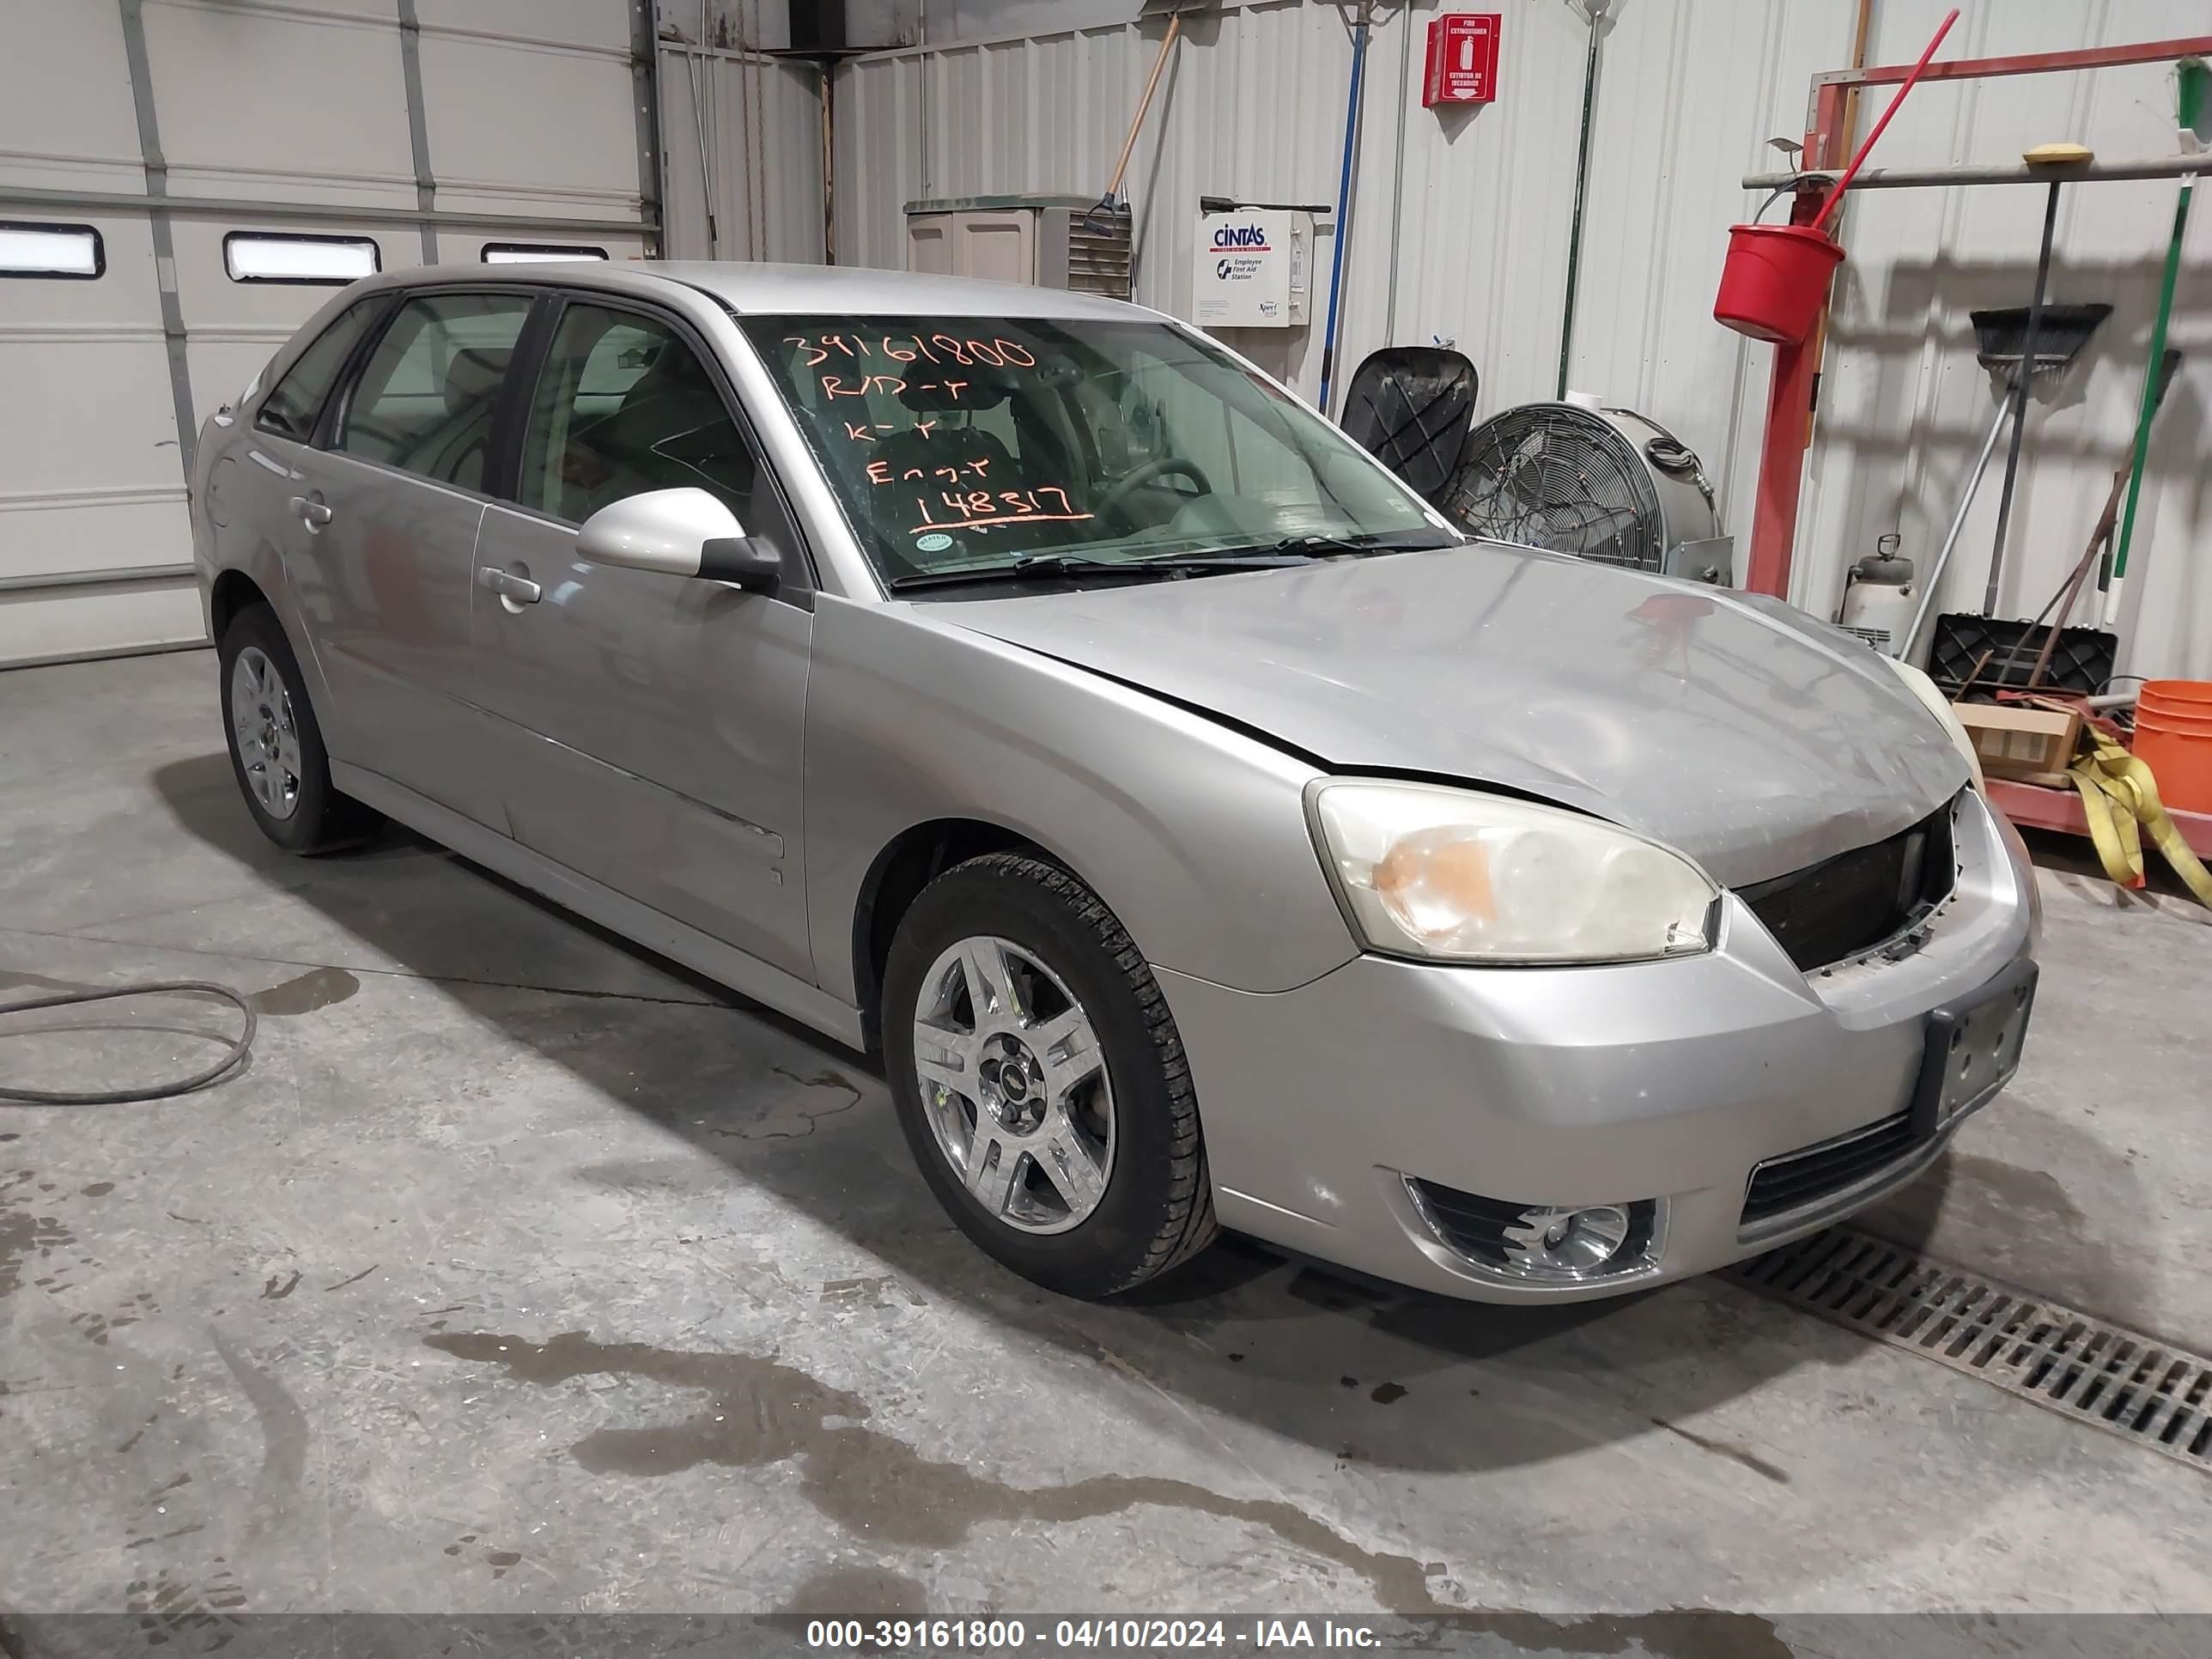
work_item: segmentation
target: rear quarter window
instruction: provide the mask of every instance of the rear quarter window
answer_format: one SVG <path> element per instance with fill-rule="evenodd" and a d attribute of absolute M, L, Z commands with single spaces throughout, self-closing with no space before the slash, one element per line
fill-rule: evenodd
<path fill-rule="evenodd" d="M 255 423 L 262 430 L 306 443 L 312 437 L 323 407 L 356 344 L 363 337 L 385 301 L 381 295 L 359 301 L 339 315 L 295 361 L 263 402 Z"/>

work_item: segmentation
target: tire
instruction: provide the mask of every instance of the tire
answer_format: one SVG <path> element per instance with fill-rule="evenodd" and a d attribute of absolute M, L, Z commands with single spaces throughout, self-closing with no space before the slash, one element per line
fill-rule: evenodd
<path fill-rule="evenodd" d="M 233 769 L 249 812 L 261 832 L 277 846 L 295 854 L 313 854 L 359 842 L 374 833 L 382 820 L 370 809 L 337 791 L 330 779 L 327 752 L 293 650 L 273 611 L 264 602 L 243 608 L 230 620 L 218 645 L 223 724 Z"/>
<path fill-rule="evenodd" d="M 1142 956 L 1106 904 L 1064 869 L 1031 856 L 1001 852 L 961 863 L 927 885 L 902 920 L 885 965 L 883 1027 L 887 1076 L 902 1127 L 926 1180 L 954 1221 L 988 1255 L 1033 1282 L 1062 1294 L 1094 1300 L 1128 1291 L 1197 1255 L 1218 1233 L 1194 1092 L 1174 1020 Z M 988 982 L 993 950 L 1007 979 L 1011 1006 L 978 1007 L 971 988 L 979 973 Z M 963 1176 L 961 1126 L 972 1159 L 979 1127 L 995 1142 L 974 1180 Z M 924 1083 L 917 1056 L 943 1079 L 957 1050 L 962 1091 Z M 1062 1089 L 1061 1080 L 1085 1071 L 1094 1047 L 1099 1065 L 1084 1081 Z M 1085 1175 L 1073 1153 L 1091 1153 Z"/>

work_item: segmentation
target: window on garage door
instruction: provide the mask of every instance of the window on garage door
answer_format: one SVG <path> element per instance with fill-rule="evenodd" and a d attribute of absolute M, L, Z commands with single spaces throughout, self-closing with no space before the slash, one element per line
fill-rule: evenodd
<path fill-rule="evenodd" d="M 0 221 L 0 276 L 94 281 L 104 274 L 106 266 L 103 240 L 98 230 L 89 225 Z"/>
<path fill-rule="evenodd" d="M 325 402 L 353 350 L 387 302 L 388 296 L 376 295 L 359 301 L 341 314 L 300 355 L 261 404 L 255 423 L 263 430 L 305 443 L 311 439 Z"/>
<path fill-rule="evenodd" d="M 460 488 L 480 491 L 498 390 L 532 301 L 527 294 L 436 294 L 410 299 L 398 309 L 349 394 L 334 447 L 345 453 Z"/>

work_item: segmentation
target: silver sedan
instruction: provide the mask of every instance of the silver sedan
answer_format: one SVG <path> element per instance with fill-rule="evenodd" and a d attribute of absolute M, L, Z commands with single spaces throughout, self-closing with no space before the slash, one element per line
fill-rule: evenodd
<path fill-rule="evenodd" d="M 278 844 L 307 854 L 360 838 L 382 814 L 848 1045 L 878 1048 L 919 1167 L 953 1218 L 1000 1262 L 1056 1291 L 1109 1296 L 1176 1266 L 1227 1226 L 1328 1262 L 1477 1300 L 1576 1299 L 1706 1271 L 1820 1226 L 1912 1179 L 2016 1067 L 2034 987 L 2035 894 L 2019 837 L 1983 800 L 1965 738 L 1924 681 L 1781 605 L 1462 537 L 1335 429 L 1216 341 L 1160 314 L 1073 294 L 884 272 L 683 264 L 421 269 L 340 292 L 205 430 L 192 496 L 196 551 L 245 807 Z"/>

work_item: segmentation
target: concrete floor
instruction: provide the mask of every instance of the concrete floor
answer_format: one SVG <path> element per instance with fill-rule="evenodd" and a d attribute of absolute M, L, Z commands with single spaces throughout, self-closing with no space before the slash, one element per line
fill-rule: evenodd
<path fill-rule="evenodd" d="M 1358 1290 L 1232 1246 L 1145 1300 L 1103 1309 L 1053 1299 L 998 1269 L 949 1227 L 912 1169 L 872 1063 L 722 995 L 409 837 L 314 862 L 280 855 L 252 829 L 222 750 L 210 653 L 0 673 L 0 995 L 149 977 L 211 977 L 254 993 L 264 1019 L 247 1074 L 186 1099 L 110 1108 L 0 1108 L 0 1610 L 393 1610 L 1528 1609 L 1574 1616 L 1710 1605 L 1775 1614 L 1900 1609 L 2212 1611 L 2203 1474 L 1713 1279 L 1572 1311 L 1497 1310 Z M 2203 1351 L 2212 1345 L 2211 927 L 2185 902 L 2046 871 L 2047 962 L 2038 1026 L 2019 1083 L 1885 1218 L 1947 1256 Z M 175 1001 L 94 1010 L 0 1042 L 0 1076 L 65 1087 L 204 1062 L 227 1016 Z M 1618 1620 L 1587 1638 L 1554 1650 L 1625 1651 Z"/>

